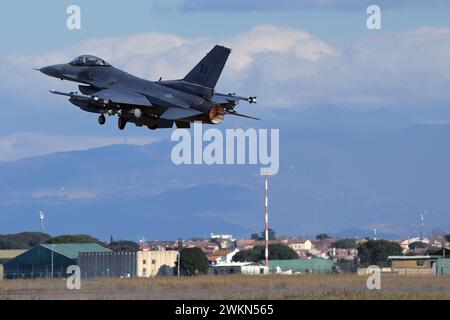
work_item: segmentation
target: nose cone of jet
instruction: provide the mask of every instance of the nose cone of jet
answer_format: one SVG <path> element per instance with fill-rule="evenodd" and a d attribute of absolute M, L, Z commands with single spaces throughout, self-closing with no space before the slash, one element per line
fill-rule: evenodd
<path fill-rule="evenodd" d="M 61 75 L 61 69 L 59 65 L 54 65 L 50 66 L 47 66 L 40 69 L 37 69 L 41 72 L 46 75 L 59 78 Z"/>

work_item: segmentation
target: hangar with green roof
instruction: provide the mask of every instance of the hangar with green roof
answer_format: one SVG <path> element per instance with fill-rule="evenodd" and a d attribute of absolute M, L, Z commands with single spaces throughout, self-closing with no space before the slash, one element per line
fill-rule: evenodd
<path fill-rule="evenodd" d="M 25 278 L 63 277 L 66 276 L 66 271 L 69 266 L 77 264 L 78 257 L 80 253 L 108 253 L 113 251 L 95 243 L 71 243 L 69 244 L 41 244 L 21 254 L 4 264 L 4 278 L 8 279 Z"/>

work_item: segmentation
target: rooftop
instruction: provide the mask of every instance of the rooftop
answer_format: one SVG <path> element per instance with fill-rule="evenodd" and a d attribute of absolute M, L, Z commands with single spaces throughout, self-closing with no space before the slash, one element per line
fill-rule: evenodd
<path fill-rule="evenodd" d="M 0 259 L 12 259 L 21 254 L 27 251 L 28 250 L 0 250 Z"/>
<path fill-rule="evenodd" d="M 67 257 L 71 259 L 77 259 L 80 252 L 95 253 L 101 252 L 105 253 L 113 251 L 100 245 L 95 243 L 72 243 L 68 244 L 42 244 L 41 246 Z"/>
<path fill-rule="evenodd" d="M 239 267 L 253 265 L 257 266 L 258 264 L 251 262 L 233 262 L 231 263 L 223 263 L 212 266 L 215 268 L 216 267 Z"/>
<path fill-rule="evenodd" d="M 390 256 L 389 255 L 388 260 L 425 260 L 430 259 L 433 257 L 426 255 L 417 255 L 413 256 Z"/>

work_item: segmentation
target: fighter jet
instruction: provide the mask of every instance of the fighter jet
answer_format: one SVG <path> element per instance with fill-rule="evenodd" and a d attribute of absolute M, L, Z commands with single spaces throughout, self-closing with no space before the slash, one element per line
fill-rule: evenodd
<path fill-rule="evenodd" d="M 118 116 L 118 126 L 120 130 L 124 129 L 127 123 L 133 123 L 137 126 L 146 126 L 152 130 L 159 128 L 172 128 L 175 122 L 176 128 L 190 128 L 190 124 L 195 121 L 199 121 L 211 124 L 220 124 L 224 119 L 225 115 L 239 116 L 259 120 L 256 118 L 238 113 L 235 108 L 241 100 L 256 104 L 256 97 L 243 97 L 232 93 L 228 94 L 216 93 L 215 88 L 231 51 L 229 48 L 216 45 L 183 79 L 162 81 L 161 77 L 158 81 L 151 81 L 139 78 L 112 66 L 103 59 L 90 55 L 83 55 L 78 57 L 66 64 L 53 65 L 37 69 L 46 75 L 60 79 L 80 83 L 78 92 L 62 92 L 50 89 L 51 93 L 69 97 L 70 102 L 84 111 L 100 114 L 98 121 L 100 125 L 106 124 L 106 116 Z"/>

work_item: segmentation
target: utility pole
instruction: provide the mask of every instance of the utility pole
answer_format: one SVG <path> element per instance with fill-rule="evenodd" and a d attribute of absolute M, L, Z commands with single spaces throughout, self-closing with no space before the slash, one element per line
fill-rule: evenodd
<path fill-rule="evenodd" d="M 178 259 L 177 268 L 177 277 L 181 276 L 180 275 L 180 259 L 181 253 L 182 241 L 180 237 L 178 240 L 178 254 L 177 261 Z"/>
<path fill-rule="evenodd" d="M 269 254 L 268 250 L 269 238 L 269 232 L 268 227 L 269 229 L 268 210 L 268 177 L 269 176 L 265 175 L 265 262 L 267 272 L 269 269 Z"/>
<path fill-rule="evenodd" d="M 51 277 L 53 280 L 54 276 L 54 246 L 56 245 L 52 244 L 51 257 Z"/>

